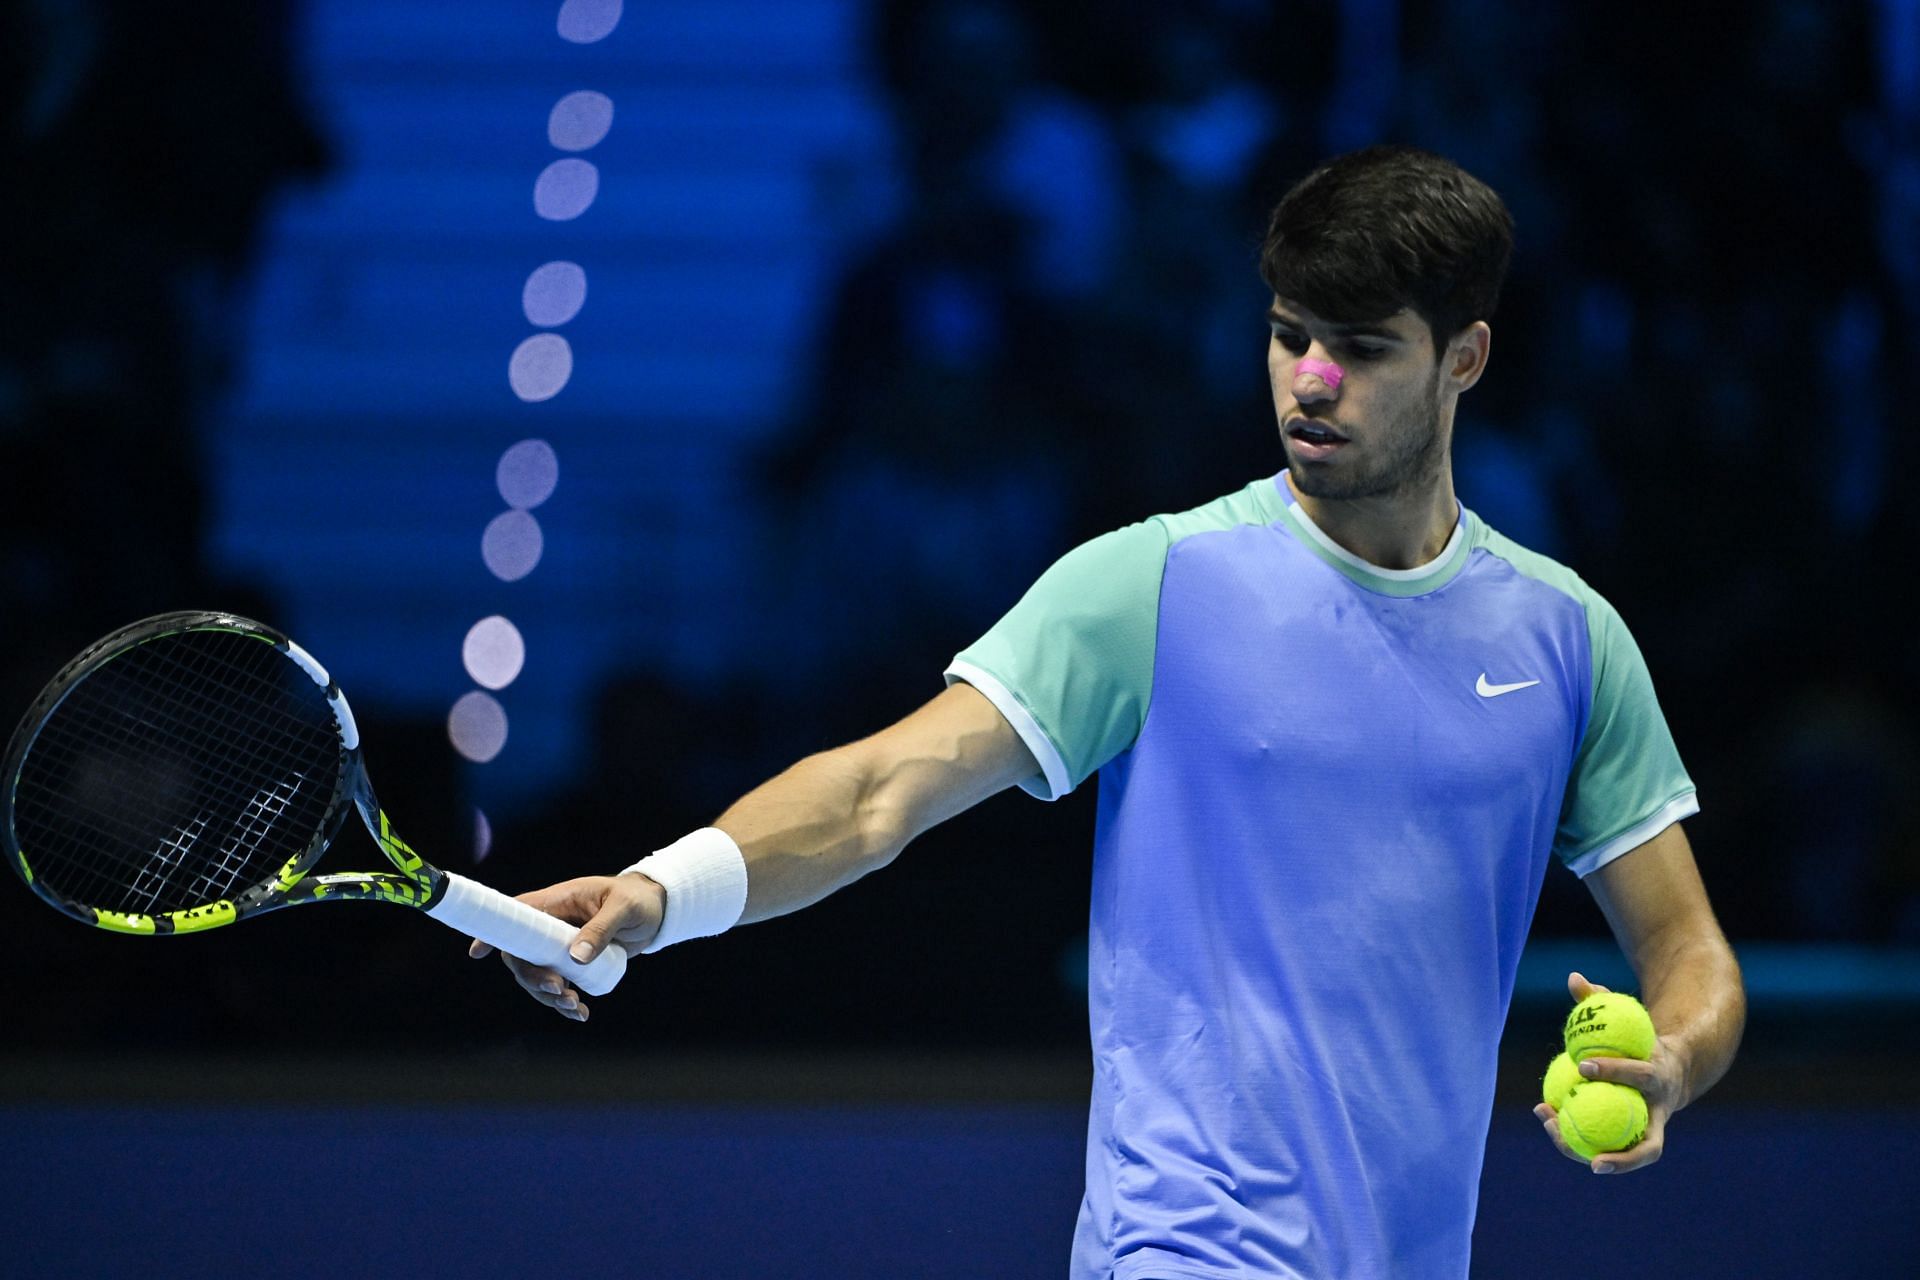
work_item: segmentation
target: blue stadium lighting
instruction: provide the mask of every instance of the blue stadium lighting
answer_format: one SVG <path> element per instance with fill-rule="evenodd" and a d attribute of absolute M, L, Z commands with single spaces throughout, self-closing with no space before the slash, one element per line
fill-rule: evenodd
<path fill-rule="evenodd" d="M 573 361 L 571 348 L 564 337 L 553 333 L 540 333 L 525 339 L 514 351 L 509 363 L 509 381 L 514 392 L 522 401 L 537 402 L 552 398 L 566 385 L 572 374 Z"/>
<path fill-rule="evenodd" d="M 521 634 L 509 619 L 499 614 L 478 621 L 470 630 L 463 643 L 462 656 L 466 670 L 475 683 L 487 689 L 497 691 L 506 687 L 521 673 L 525 658 L 525 645 Z"/>
<path fill-rule="evenodd" d="M 557 21 L 557 31 L 562 38 L 574 43 L 585 44 L 604 39 L 619 23 L 623 9 L 622 0 L 564 0 Z"/>
<path fill-rule="evenodd" d="M 474 811 L 474 845 L 473 860 L 476 864 L 484 861 L 491 851 L 493 840 L 493 834 L 490 820 L 484 811 L 476 807 Z"/>
<path fill-rule="evenodd" d="M 558 456 L 547 440 L 525 439 L 505 450 L 496 467 L 496 486 L 509 509 L 490 520 L 482 536 L 482 559 L 491 573 L 507 583 L 524 578 L 538 565 L 545 547 L 541 527 L 529 510 L 548 500 L 558 484 Z M 500 614 L 476 621 L 464 639 L 461 656 L 468 676 L 483 689 L 499 691 L 513 682 L 525 667 L 525 643 L 517 626 Z M 515 396 L 527 404 L 550 400 L 567 386 L 573 371 L 573 351 L 566 338 L 554 332 L 538 332 L 522 340 L 509 358 L 508 379 Z M 527 321 L 539 329 L 550 330 L 573 320 L 585 304 L 587 275 L 578 263 L 556 260 L 537 267 L 523 285 L 521 304 Z M 547 165 L 534 182 L 533 201 L 536 214 L 549 221 L 573 220 L 590 208 L 599 193 L 599 169 L 587 160 L 568 155 Z M 579 89 L 562 96 L 548 112 L 547 139 L 557 151 L 580 152 L 598 145 L 611 130 L 615 106 L 607 94 Z M 456 751 L 475 763 L 488 763 L 504 748 L 507 732 L 506 711 L 492 695 L 476 690 L 461 696 L 448 715 L 448 731 Z M 574 43 L 592 43 L 612 33 L 624 10 L 619 0 L 565 0 L 556 19 L 559 36 Z M 491 846 L 491 830 L 484 813 L 476 809 L 475 861 L 485 857 Z"/>
<path fill-rule="evenodd" d="M 457 752 L 472 762 L 483 764 L 495 758 L 505 746 L 508 734 L 508 720 L 504 709 L 498 701 L 489 694 L 476 690 L 465 694 L 454 703 L 447 720 L 449 738 Z"/>
<path fill-rule="evenodd" d="M 578 264 L 566 261 L 554 261 L 543 265 L 530 274 L 523 288 L 522 300 L 523 310 L 529 322 L 540 327 L 555 327 L 566 323 L 576 316 L 584 304 L 587 288 L 586 274 Z"/>
<path fill-rule="evenodd" d="M 589 89 L 567 94 L 552 108 L 548 123 L 548 137 L 551 145 L 560 150 L 574 152 L 590 149 L 604 139 L 611 127 L 614 109 L 612 100 L 604 94 Z"/>
<path fill-rule="evenodd" d="M 545 547 L 542 531 L 536 519 L 526 511 L 514 509 L 502 513 L 489 522 L 482 536 L 482 559 L 489 571 L 503 581 L 516 581 L 528 575 L 538 565 Z"/>
<path fill-rule="evenodd" d="M 545 502 L 557 488 L 558 462 L 556 453 L 545 440 L 529 439 L 517 443 L 504 452 L 496 468 L 496 483 L 501 496 L 511 509 L 529 510 Z"/>
<path fill-rule="evenodd" d="M 590 208 L 598 193 L 600 172 L 591 162 L 575 157 L 567 157 L 553 162 L 539 175 L 534 187 L 534 206 L 539 216 L 550 221 L 567 221 L 578 217 Z"/>

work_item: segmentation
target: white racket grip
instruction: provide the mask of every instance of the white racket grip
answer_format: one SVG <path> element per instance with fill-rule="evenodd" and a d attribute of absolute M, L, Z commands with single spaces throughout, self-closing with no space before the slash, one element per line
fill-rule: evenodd
<path fill-rule="evenodd" d="M 623 977 L 628 959 L 624 948 L 613 942 L 589 964 L 576 963 L 567 953 L 578 932 L 577 927 L 457 873 L 445 872 L 446 890 L 439 902 L 426 910 L 426 914 L 456 930 L 529 962 L 556 970 L 587 994 L 598 996 L 611 991 Z"/>

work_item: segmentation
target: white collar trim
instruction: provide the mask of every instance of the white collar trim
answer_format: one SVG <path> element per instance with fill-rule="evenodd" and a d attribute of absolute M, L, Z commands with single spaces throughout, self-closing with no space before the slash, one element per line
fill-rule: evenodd
<path fill-rule="evenodd" d="M 1409 569 L 1390 569 L 1376 565 L 1356 555 L 1340 545 L 1315 523 L 1293 494 L 1284 475 L 1281 479 L 1288 510 L 1302 529 L 1321 547 L 1341 562 L 1359 571 L 1393 582 L 1412 582 L 1436 574 L 1451 562 L 1465 534 L 1465 511 L 1455 502 L 1459 514 L 1449 539 L 1440 552 L 1429 562 Z"/>

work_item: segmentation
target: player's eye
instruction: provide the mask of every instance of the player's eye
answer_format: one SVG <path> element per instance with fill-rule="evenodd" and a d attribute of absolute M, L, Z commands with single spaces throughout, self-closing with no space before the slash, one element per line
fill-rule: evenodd
<path fill-rule="evenodd" d="M 1350 345 L 1349 350 L 1360 360 L 1375 360 L 1379 359 L 1387 354 L 1387 348 L 1370 344 L 1355 343 Z"/>
<path fill-rule="evenodd" d="M 1308 343 L 1303 336 L 1277 323 L 1271 323 L 1270 327 L 1273 337 L 1283 348 L 1297 355 L 1305 353 Z"/>

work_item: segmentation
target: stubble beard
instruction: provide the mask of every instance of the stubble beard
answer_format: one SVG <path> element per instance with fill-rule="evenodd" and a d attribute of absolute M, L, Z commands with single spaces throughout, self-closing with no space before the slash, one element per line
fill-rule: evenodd
<path fill-rule="evenodd" d="M 1446 450 L 1440 427 L 1440 377 L 1438 372 L 1424 400 L 1416 402 L 1390 422 L 1385 430 L 1368 433 L 1376 453 L 1370 464 L 1349 470 L 1337 467 L 1313 467 L 1288 460 L 1293 482 L 1299 491 L 1311 497 L 1332 500 L 1392 498 L 1427 488 L 1439 475 L 1445 463 Z"/>

